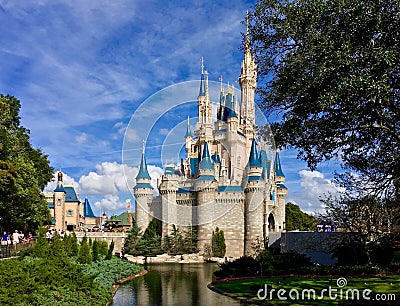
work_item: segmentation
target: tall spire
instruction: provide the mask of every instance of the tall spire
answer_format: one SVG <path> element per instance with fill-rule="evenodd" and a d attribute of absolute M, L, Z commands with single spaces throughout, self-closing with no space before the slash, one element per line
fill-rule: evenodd
<path fill-rule="evenodd" d="M 255 134 L 255 105 L 254 98 L 256 86 L 257 74 L 257 66 L 254 60 L 251 55 L 250 46 L 249 21 L 250 14 L 247 11 L 246 18 L 246 31 L 244 45 L 244 58 L 242 62 L 241 69 L 241 74 L 239 78 L 239 83 L 241 87 L 241 100 L 240 113 L 242 128 L 243 132 L 250 138 L 253 138 Z"/>
<path fill-rule="evenodd" d="M 191 134 L 190 124 L 190 120 L 188 115 L 187 122 L 187 127 L 185 137 L 193 137 L 192 132 Z"/>
<path fill-rule="evenodd" d="M 142 153 L 141 162 L 138 174 L 137 173 L 136 179 L 151 179 L 151 178 L 147 169 L 147 166 L 144 152 L 145 148 L 145 142 L 143 139 L 142 149 Z"/>
<path fill-rule="evenodd" d="M 199 96 L 206 96 L 206 81 L 205 79 L 206 73 L 204 69 L 204 61 L 203 56 L 200 61 L 201 63 L 201 81 L 200 85 Z"/>
<path fill-rule="evenodd" d="M 257 153 L 256 143 L 255 139 L 253 139 L 249 158 L 249 166 L 252 167 L 261 167 L 261 163 Z"/>
<path fill-rule="evenodd" d="M 277 151 L 276 153 L 274 169 L 275 171 L 275 175 L 278 176 L 285 177 L 285 176 L 282 170 L 280 159 L 279 152 Z"/>
<path fill-rule="evenodd" d="M 245 54 L 250 53 L 250 47 L 249 30 L 249 13 L 247 10 L 246 15 L 246 26 L 245 43 Z"/>

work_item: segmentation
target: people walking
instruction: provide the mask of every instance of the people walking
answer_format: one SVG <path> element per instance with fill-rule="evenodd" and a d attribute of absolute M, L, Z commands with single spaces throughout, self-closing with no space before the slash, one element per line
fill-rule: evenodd
<path fill-rule="evenodd" d="M 15 230 L 15 231 L 12 236 L 14 247 L 15 251 L 17 247 L 17 245 L 19 242 L 19 235 L 18 230 Z"/>
<path fill-rule="evenodd" d="M 6 231 L 4 231 L 1 237 L 1 246 L 5 246 L 9 243 L 7 243 L 8 239 L 8 235 Z"/>

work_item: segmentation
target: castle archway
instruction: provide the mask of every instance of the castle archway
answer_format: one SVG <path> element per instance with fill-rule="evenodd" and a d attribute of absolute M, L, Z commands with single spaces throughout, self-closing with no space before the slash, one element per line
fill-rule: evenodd
<path fill-rule="evenodd" d="M 268 216 L 268 232 L 275 232 L 276 228 L 275 230 L 275 219 L 272 213 Z"/>

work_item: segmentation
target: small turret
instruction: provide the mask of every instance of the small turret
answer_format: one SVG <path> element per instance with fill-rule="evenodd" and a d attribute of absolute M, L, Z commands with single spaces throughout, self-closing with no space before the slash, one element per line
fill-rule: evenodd
<path fill-rule="evenodd" d="M 278 150 L 276 153 L 274 166 L 274 170 L 277 183 L 281 183 L 282 185 L 285 181 L 285 176 L 282 170 L 279 153 Z"/>
<path fill-rule="evenodd" d="M 144 140 L 143 142 L 142 153 L 140 166 L 139 171 L 136 177 L 136 184 L 134 188 L 134 193 L 136 200 L 136 211 L 137 221 L 138 227 L 144 230 L 148 225 L 151 219 L 151 217 L 149 213 L 150 209 L 149 205 L 151 201 L 151 197 L 153 193 L 153 188 L 150 183 L 151 179 L 147 167 L 144 150 Z"/>
<path fill-rule="evenodd" d="M 265 184 L 263 184 L 262 171 L 262 165 L 257 153 L 256 141 L 253 139 L 248 163 L 249 173 L 245 189 L 245 242 L 244 240 L 245 255 L 251 255 L 253 251 L 253 245 L 257 239 L 264 242 L 264 228 L 259 224 L 263 224 L 263 219 L 265 207 L 264 206 L 264 196 Z"/>

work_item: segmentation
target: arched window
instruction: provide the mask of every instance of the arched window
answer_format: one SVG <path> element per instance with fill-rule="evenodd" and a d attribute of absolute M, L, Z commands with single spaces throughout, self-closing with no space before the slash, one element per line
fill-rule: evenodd
<path fill-rule="evenodd" d="M 67 217 L 72 217 L 73 216 L 73 212 L 70 208 L 68 211 L 67 209 Z"/>
<path fill-rule="evenodd" d="M 271 213 L 268 218 L 268 231 L 270 232 L 274 232 L 275 230 L 275 220 L 273 215 Z"/>

